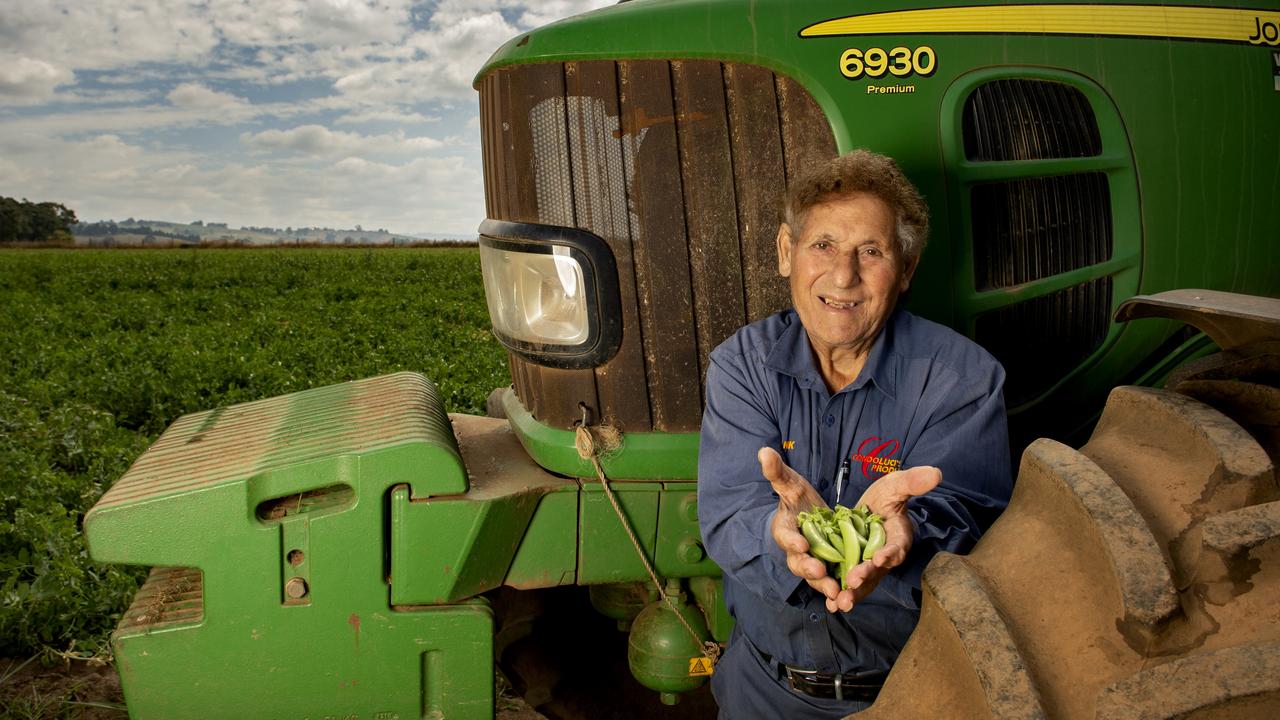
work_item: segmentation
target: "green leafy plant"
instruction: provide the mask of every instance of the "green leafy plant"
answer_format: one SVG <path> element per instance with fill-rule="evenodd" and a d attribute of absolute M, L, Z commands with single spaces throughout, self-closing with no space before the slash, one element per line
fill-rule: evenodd
<path fill-rule="evenodd" d="M 420 371 L 436 383 L 448 410 L 482 414 L 488 392 L 509 383 L 505 353 L 490 334 L 476 249 L 75 251 L 7 250 L 0 259 L 0 379 L 0 655 L 12 657 L 66 650 L 73 645 L 91 653 L 101 652 L 112 627 L 145 574 L 145 569 L 98 565 L 90 559 L 79 528 L 84 514 L 162 430 L 184 413 L 402 370 Z"/>

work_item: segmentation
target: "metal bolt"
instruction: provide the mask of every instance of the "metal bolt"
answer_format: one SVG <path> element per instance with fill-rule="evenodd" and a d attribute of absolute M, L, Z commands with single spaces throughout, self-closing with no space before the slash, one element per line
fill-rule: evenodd
<path fill-rule="evenodd" d="M 677 547 L 677 556 L 684 562 L 688 564 L 695 564 L 701 561 L 705 558 L 705 552 L 701 543 L 691 538 L 687 538 L 681 541 Z"/>
<path fill-rule="evenodd" d="M 690 493 L 683 498 L 680 503 L 680 513 L 688 522 L 697 522 L 698 516 L 698 503 L 696 493 Z"/>
<path fill-rule="evenodd" d="M 291 599 L 298 600 L 303 598 L 308 594 L 309 590 L 306 580 L 300 577 L 293 577 L 286 582 L 285 589 L 286 596 Z"/>

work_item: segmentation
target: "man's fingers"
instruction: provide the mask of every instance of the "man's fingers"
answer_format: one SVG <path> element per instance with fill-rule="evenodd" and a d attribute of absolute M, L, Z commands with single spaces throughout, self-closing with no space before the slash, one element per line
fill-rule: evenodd
<path fill-rule="evenodd" d="M 776 520 L 773 530 L 775 542 L 785 551 L 789 554 L 803 554 L 808 552 L 809 544 L 802 534 L 793 527 L 788 527 L 785 520 Z"/>
<path fill-rule="evenodd" d="M 840 592 L 839 582 L 828 576 L 813 580 L 809 580 L 808 583 L 811 587 L 823 595 L 829 603 L 836 601 Z"/>
<path fill-rule="evenodd" d="M 826 576 L 825 565 L 820 561 L 805 554 L 799 553 L 788 553 L 787 558 L 788 569 L 797 576 L 809 581 L 819 580 Z"/>
<path fill-rule="evenodd" d="M 896 544 L 888 544 L 876 552 L 870 562 L 877 568 L 886 569 L 890 569 L 900 565 L 906 560 L 906 553 L 902 547 Z"/>

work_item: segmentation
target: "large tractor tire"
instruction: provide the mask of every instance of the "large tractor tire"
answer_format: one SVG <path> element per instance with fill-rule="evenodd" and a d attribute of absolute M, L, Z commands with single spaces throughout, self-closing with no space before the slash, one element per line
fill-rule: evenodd
<path fill-rule="evenodd" d="M 1042 438 L 1025 449 L 1010 506 L 969 556 L 939 555 L 925 571 L 921 619 L 873 708 L 857 718 L 1280 718 L 1280 502 L 1275 465 L 1280 453 L 1280 347 L 1258 345 L 1205 359 L 1175 374 L 1164 389 L 1121 387 L 1113 390 L 1090 441 L 1078 450 Z"/>

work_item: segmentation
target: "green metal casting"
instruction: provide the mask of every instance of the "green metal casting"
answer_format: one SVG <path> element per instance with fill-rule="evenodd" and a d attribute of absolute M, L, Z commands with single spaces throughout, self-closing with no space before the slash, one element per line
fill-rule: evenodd
<path fill-rule="evenodd" d="M 467 483 L 450 427 L 433 386 L 418 374 L 402 373 L 184 416 L 173 424 L 86 516 L 85 531 L 93 556 L 102 561 L 199 569 L 179 574 L 160 570 L 142 591 L 112 639 L 130 714 L 140 718 L 282 717 L 409 718 L 441 713 L 453 718 L 486 718 L 492 716 L 492 616 L 481 598 L 453 605 L 412 606 L 393 603 L 385 578 L 383 545 L 385 498 L 390 488 L 409 485 L 422 494 L 465 492 Z"/>
<path fill-rule="evenodd" d="M 600 459 L 607 477 L 613 480 L 695 480 L 697 476 L 697 454 L 699 438 L 697 433 L 638 432 L 624 434 L 622 447 Z M 581 458 L 576 449 L 574 432 L 551 427 L 536 420 L 524 406 L 510 387 L 502 393 L 502 406 L 527 452 L 543 467 L 553 472 L 573 477 L 594 479 L 597 475 L 591 463 Z"/>

